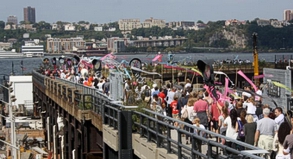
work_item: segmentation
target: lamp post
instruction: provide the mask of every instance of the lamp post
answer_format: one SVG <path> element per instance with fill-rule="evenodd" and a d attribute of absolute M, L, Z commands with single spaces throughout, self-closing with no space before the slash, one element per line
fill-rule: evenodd
<path fill-rule="evenodd" d="M 8 98 L 9 102 L 8 103 L 4 101 L 1 101 L 7 103 L 9 106 L 9 115 L 11 122 L 11 127 L 10 125 L 11 133 L 11 144 L 15 146 L 16 148 L 16 141 L 15 126 L 15 122 L 13 117 L 12 106 L 12 102 L 15 102 L 16 98 L 14 97 L 16 96 L 9 94 L 13 92 L 13 89 L 10 87 L 11 85 L 8 87 L 5 86 L 1 84 L 0 85 L 1 86 L 6 89 L 8 90 L 8 94 L 9 100 Z M 15 149 L 11 149 L 13 159 L 17 159 L 17 151 L 16 153 Z"/>

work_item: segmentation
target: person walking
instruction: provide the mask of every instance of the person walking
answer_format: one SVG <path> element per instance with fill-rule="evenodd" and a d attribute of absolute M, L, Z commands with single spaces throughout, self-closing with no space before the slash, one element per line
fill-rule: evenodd
<path fill-rule="evenodd" d="M 200 122 L 200 118 L 196 117 L 193 121 L 193 125 L 198 128 L 205 129 L 205 126 L 199 123 L 202 123 Z M 196 139 L 196 147 L 201 154 L 201 152 L 202 140 L 198 139 Z M 194 132 L 196 134 L 199 136 L 203 137 L 205 133 L 197 129 L 195 129 Z"/>
<path fill-rule="evenodd" d="M 229 116 L 224 120 L 224 126 L 228 127 L 227 128 L 226 133 L 226 137 L 228 137 L 236 140 L 238 135 L 237 131 L 238 131 L 237 115 L 237 111 L 234 109 L 233 108 L 230 112 Z M 226 141 L 226 143 L 225 144 L 230 147 L 232 147 L 233 146 L 231 141 Z"/>
<path fill-rule="evenodd" d="M 290 159 L 290 154 L 285 154 L 283 153 L 284 149 L 283 145 L 285 140 L 286 136 L 290 134 L 290 126 L 288 122 L 283 122 L 279 127 L 279 129 L 277 133 L 275 135 L 273 144 L 276 144 L 272 146 L 274 146 L 274 154 L 276 155 L 275 158 L 278 159 Z M 271 156 L 273 157 L 272 154 Z"/>
<path fill-rule="evenodd" d="M 283 112 L 281 107 L 276 107 L 278 108 L 275 108 L 274 112 L 276 116 L 276 118 L 274 119 L 277 125 L 277 129 L 278 129 L 281 123 L 284 122 L 285 119 L 284 116 Z"/>
<path fill-rule="evenodd" d="M 254 145 L 254 141 L 256 129 L 257 125 L 255 121 L 254 123 L 254 119 L 252 115 L 247 115 L 247 123 L 245 124 L 244 125 L 245 142 L 246 143 L 252 145 Z"/>
<path fill-rule="evenodd" d="M 194 98 L 190 98 L 187 103 L 182 109 L 182 111 L 187 111 L 187 116 L 188 114 L 187 118 L 183 119 L 184 121 L 185 122 L 192 125 L 193 124 L 192 122 L 196 115 L 196 113 L 194 113 L 193 108 L 193 106 L 195 102 L 198 99 Z M 184 130 L 189 131 L 187 132 L 191 132 L 194 130 L 188 126 L 184 126 Z M 189 139 L 189 135 L 184 136 L 186 137 L 186 144 L 189 144 L 190 143 Z M 185 112 L 181 112 L 182 115 Z"/>
<path fill-rule="evenodd" d="M 283 144 L 283 150 L 284 148 L 283 153 L 285 155 L 286 155 L 290 154 L 291 158 L 292 159 L 293 159 L 293 128 L 292 126 L 290 134 L 286 136 L 284 141 Z M 291 125 L 293 125 L 293 116 L 291 112 L 287 112 L 289 113 L 288 114 L 290 113 L 291 115 Z"/>
<path fill-rule="evenodd" d="M 203 100 L 203 94 L 201 93 L 197 95 L 199 100 L 194 103 L 194 112 L 197 113 L 197 116 L 200 120 L 201 124 L 205 126 L 207 130 L 208 126 L 208 118 L 209 114 L 208 103 L 206 100 Z"/>
<path fill-rule="evenodd" d="M 269 118 L 270 110 L 267 108 L 266 107 L 263 111 L 264 118 L 258 121 L 257 122 L 257 127 L 255 135 L 255 139 L 254 146 L 258 146 L 258 147 L 268 151 L 271 152 L 273 149 L 273 139 L 275 134 L 277 130 L 277 125 L 275 121 L 273 119 Z"/>

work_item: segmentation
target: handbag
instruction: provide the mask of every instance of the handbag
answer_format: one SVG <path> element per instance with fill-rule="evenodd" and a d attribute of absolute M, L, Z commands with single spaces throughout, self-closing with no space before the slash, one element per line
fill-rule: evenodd
<path fill-rule="evenodd" d="M 150 101 L 150 97 L 145 97 L 144 100 L 145 102 L 149 102 Z"/>

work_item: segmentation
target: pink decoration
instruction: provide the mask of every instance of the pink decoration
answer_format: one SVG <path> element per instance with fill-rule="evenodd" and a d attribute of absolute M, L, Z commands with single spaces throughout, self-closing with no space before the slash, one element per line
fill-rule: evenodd
<path fill-rule="evenodd" d="M 225 87 L 223 97 L 227 97 L 228 90 L 229 88 L 228 87 L 229 81 L 227 77 L 225 77 Z"/>
<path fill-rule="evenodd" d="M 237 73 L 243 77 L 254 89 L 256 92 L 258 90 L 254 83 L 253 83 L 240 69 Z"/>

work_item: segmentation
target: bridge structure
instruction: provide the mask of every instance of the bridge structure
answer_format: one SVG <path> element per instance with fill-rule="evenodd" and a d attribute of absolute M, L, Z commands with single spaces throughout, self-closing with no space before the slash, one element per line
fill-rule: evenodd
<path fill-rule="evenodd" d="M 268 152 L 257 147 L 205 130 L 196 127 L 176 119 L 170 118 L 148 109 L 142 108 L 138 106 L 127 106 L 119 104 L 119 102 L 113 101 L 106 96 L 95 89 L 60 79 L 52 79 L 33 70 L 33 99 L 39 115 L 43 118 L 43 127 L 46 128 L 46 141 L 48 150 L 52 151 L 55 158 L 70 159 L 74 158 L 83 159 L 99 158 L 110 159 L 135 159 L 139 158 L 154 159 L 172 159 L 221 158 L 252 158 L 256 159 L 266 157 Z M 192 132 L 185 131 L 182 126 L 185 126 L 212 135 L 214 139 L 209 139 Z M 242 147 L 242 150 L 232 148 L 217 142 L 220 137 L 230 141 L 235 145 Z M 187 146 L 184 136 L 189 135 L 191 143 Z M 181 126 L 177 127 L 169 123 L 177 123 Z M 197 145 L 200 140 L 203 144 Z M 60 121 L 60 117 L 64 120 Z"/>

